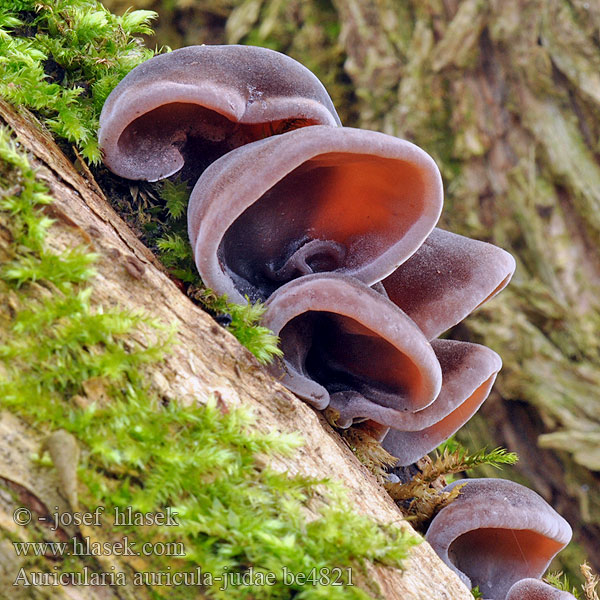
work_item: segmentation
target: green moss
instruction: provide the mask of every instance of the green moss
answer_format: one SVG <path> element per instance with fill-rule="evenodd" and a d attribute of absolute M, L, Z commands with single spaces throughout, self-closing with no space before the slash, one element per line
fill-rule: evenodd
<path fill-rule="evenodd" d="M 214 314 L 228 325 L 229 329 L 244 346 L 251 351 L 262 365 L 272 361 L 274 357 L 282 356 L 282 352 L 278 345 L 278 338 L 268 329 L 258 324 L 265 310 L 264 305 L 260 302 L 243 305 L 229 303 L 225 297 L 218 297 L 209 290 L 198 290 L 194 295 L 205 307 L 208 311 Z"/>
<path fill-rule="evenodd" d="M 106 97 L 128 71 L 151 56 L 153 52 L 144 48 L 134 34 L 150 33 L 149 21 L 157 15 L 151 11 L 133 11 L 119 17 L 111 14 L 96 0 L 55 0 L 51 2 L 40 0 L 23 0 L 19 2 L 0 0 L 0 96 L 17 105 L 23 105 L 38 112 L 50 129 L 58 136 L 77 145 L 84 157 L 93 162 L 99 162 L 100 156 L 96 136 L 99 114 Z"/>
<path fill-rule="evenodd" d="M 137 543 L 182 543 L 186 555 L 173 558 L 146 556 L 149 571 L 192 570 L 198 565 L 216 577 L 224 573 L 274 572 L 274 586 L 241 585 L 224 590 L 218 578 L 206 589 L 210 598 L 246 598 L 370 598 L 370 594 L 354 584 L 369 561 L 398 567 L 417 539 L 392 526 L 386 528 L 353 513 L 336 485 L 263 468 L 264 457 L 293 453 L 302 441 L 295 435 L 257 433 L 252 427 L 253 417 L 241 408 L 224 408 L 212 398 L 201 406 L 185 406 L 175 401 L 163 404 L 146 385 L 147 368 L 159 362 L 169 347 L 169 335 L 162 326 L 145 315 L 94 306 L 90 284 L 95 256 L 80 248 L 56 256 L 44 244 L 45 235 L 52 222 L 40 210 L 52 200 L 27 159 L 5 129 L 0 129 L 0 219 L 11 237 L 10 256 L 0 272 L 0 298 L 10 298 L 11 317 L 4 321 L 7 335 L 0 339 L 0 405 L 44 431 L 67 430 L 82 444 L 79 478 L 86 486 L 82 501 L 90 510 L 103 505 L 109 515 L 116 507 L 144 512 L 163 512 L 169 507 L 178 513 L 179 527 L 152 528 L 136 527 L 118 529 Z M 198 594 L 194 587 L 154 588 L 155 597 L 193 598 Z M 335 574 L 333 568 L 340 568 L 341 587 L 312 582 L 309 575 Z M 157 341 L 146 348 L 133 342 L 131 333 L 142 328 Z M 109 400 L 85 397 L 91 382 L 100 382 Z M 283 578 L 285 572 L 307 575 L 308 582 L 287 585 Z"/>
<path fill-rule="evenodd" d="M 567 575 L 565 575 L 561 572 L 556 572 L 552 573 L 548 573 L 544 578 L 545 581 L 557 589 L 563 591 L 570 593 L 578 600 L 582 599 L 581 598 L 581 592 L 576 586 L 572 585 Z"/>
<path fill-rule="evenodd" d="M 466 448 L 459 442 L 453 436 L 441 444 L 436 450 L 436 457 L 453 457 L 449 464 L 450 468 L 442 472 L 443 475 L 454 474 L 472 470 L 479 467 L 488 466 L 497 469 L 501 469 L 506 465 L 511 466 L 516 464 L 519 461 L 517 453 L 508 451 L 504 448 L 498 447 L 490 451 L 485 448 L 472 452 Z"/>

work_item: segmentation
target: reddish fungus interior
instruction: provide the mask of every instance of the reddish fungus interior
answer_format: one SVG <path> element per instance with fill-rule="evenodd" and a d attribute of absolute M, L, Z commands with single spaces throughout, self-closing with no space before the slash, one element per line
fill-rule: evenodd
<path fill-rule="evenodd" d="M 484 598 L 503 599 L 514 582 L 527 577 L 539 577 L 545 569 L 549 558 L 561 549 L 562 545 L 557 542 L 531 530 L 521 530 L 498 528 L 481 528 L 466 533 L 460 536 L 450 545 L 448 555 L 453 564 L 471 579 L 472 586 L 479 586 Z"/>
<path fill-rule="evenodd" d="M 182 154 L 185 162 L 183 177 L 196 181 L 198 177 L 207 166 L 228 152 L 242 145 L 277 134 L 317 123 L 306 119 L 286 119 L 269 122 L 248 124 L 236 123 L 225 116 L 209 108 L 196 104 L 175 102 L 160 106 L 143 114 L 131 122 L 123 131 L 118 141 L 118 147 L 122 154 L 142 163 L 155 160 L 166 147 L 173 146 Z"/>
<path fill-rule="evenodd" d="M 423 383 L 423 378 L 416 365 L 408 356 L 379 335 L 351 318 L 328 312 L 311 311 L 292 319 L 280 332 L 282 348 L 287 359 L 297 370 L 325 387 L 330 394 L 342 391 L 354 391 L 381 405 L 400 409 L 410 409 L 410 406 L 401 406 L 403 398 L 408 404 L 410 397 L 420 396 Z"/>
<path fill-rule="evenodd" d="M 431 431 L 443 436 L 448 436 L 458 430 L 483 402 L 489 393 L 491 384 L 492 376 L 483 383 L 452 412 L 430 427 Z"/>
<path fill-rule="evenodd" d="M 247 208 L 225 233 L 219 251 L 220 261 L 229 271 L 239 290 L 253 298 L 266 298 L 285 282 L 305 273 L 357 269 L 374 260 L 403 237 L 420 216 L 425 202 L 425 183 L 421 170 L 412 163 L 360 154 L 329 153 L 307 161 L 292 171 Z M 322 240 L 305 258 L 308 268 L 303 271 L 288 268 L 302 247 L 315 240 Z"/>

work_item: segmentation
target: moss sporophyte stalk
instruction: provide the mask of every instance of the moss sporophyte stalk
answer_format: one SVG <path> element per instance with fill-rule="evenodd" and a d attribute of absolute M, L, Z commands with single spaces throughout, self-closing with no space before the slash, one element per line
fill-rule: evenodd
<path fill-rule="evenodd" d="M 53 198 L 8 127 L 0 129 L 0 220 L 9 237 L 0 268 L 0 298 L 10 298 L 10 310 L 4 312 L 0 342 L 0 406 L 45 436 L 62 429 L 75 439 L 80 451 L 78 470 L 80 511 L 93 511 L 101 505 L 109 515 L 117 509 L 146 513 L 177 512 L 178 527 L 151 528 L 126 523 L 117 532 L 140 544 L 183 544 L 186 556 L 174 558 L 152 554 L 145 557 L 144 572 L 204 573 L 241 577 L 252 568 L 254 574 L 275 574 L 274 584 L 263 587 L 257 579 L 222 590 L 219 580 L 206 585 L 205 594 L 215 598 L 368 598 L 378 594 L 353 584 L 369 561 L 397 567 L 418 539 L 392 526 L 384 526 L 352 512 L 335 483 L 280 473 L 263 466 L 265 457 L 294 454 L 302 442 L 296 435 L 259 433 L 254 427 L 254 417 L 242 407 L 222 411 L 215 397 L 204 398 L 204 404 L 185 406 L 174 400 L 165 405 L 147 385 L 147 374 L 166 354 L 177 335 L 149 315 L 96 305 L 93 291 L 95 254 L 80 248 L 56 254 L 44 243 L 52 222 L 42 210 Z M 130 35 L 147 27 L 148 12 L 134 12 L 118 19 L 94 1 L 0 3 L 0 95 L 11 102 L 34 109 L 58 136 L 76 143 L 86 157 L 96 161 L 95 123 L 103 99 L 124 73 L 149 55 Z M 24 560 L 28 577 L 35 573 L 111 573 L 110 567 L 86 557 L 69 556 L 53 562 L 39 556 Z M 182 585 L 166 590 L 148 580 L 154 597 L 194 598 L 198 591 Z M 109 402 L 78 402 L 90 381 L 103 386 Z M 239 329 L 252 337 L 255 307 L 245 307 Z M 152 335 L 156 342 L 145 348 L 132 341 L 140 330 Z M 89 543 L 102 542 L 112 524 L 108 518 Z M 64 71 L 59 78 L 43 74 L 51 62 Z M 136 569 L 128 565 L 123 571 L 131 582 Z M 265 361 L 274 351 L 262 349 Z M 345 585 L 331 585 L 334 576 Z M 315 518 L 307 518 L 307 507 Z"/>

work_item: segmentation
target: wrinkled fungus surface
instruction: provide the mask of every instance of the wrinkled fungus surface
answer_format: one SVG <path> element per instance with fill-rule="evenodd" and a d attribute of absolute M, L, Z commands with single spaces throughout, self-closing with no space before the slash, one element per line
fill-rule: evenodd
<path fill-rule="evenodd" d="M 334 271 L 350 275 L 370 285 L 382 279 L 415 252 L 432 230 L 440 215 L 443 195 L 440 174 L 431 157 L 411 143 L 380 133 L 356 129 L 312 126 L 239 147 L 211 165 L 197 182 L 190 199 L 188 215 L 188 229 L 198 269 L 204 282 L 211 288 L 237 302 L 268 298 L 278 287 L 297 277 L 315 272 Z"/>
<path fill-rule="evenodd" d="M 484 598 L 491 600 L 505 600 L 511 586 L 523 578 L 540 578 L 554 557 L 571 539 L 571 529 L 567 522 L 535 492 L 511 481 L 500 479 L 472 479 L 464 481 L 457 481 L 444 489 L 449 492 L 455 485 L 465 483 L 457 499 L 441 510 L 433 520 L 426 534 L 426 539 L 444 562 L 459 575 L 468 587 L 478 586 Z"/>
<path fill-rule="evenodd" d="M 126 178 L 154 181 L 172 175 L 184 166 L 194 181 L 206 166 L 230 150 L 247 143 L 300 127 L 317 124 L 336 126 L 341 124 L 329 96 L 320 81 L 305 67 L 288 56 L 266 48 L 236 45 L 205 45 L 188 47 L 157 56 L 133 69 L 112 92 L 104 105 L 100 118 L 99 143 L 104 155 L 104 162 L 115 173 Z"/>

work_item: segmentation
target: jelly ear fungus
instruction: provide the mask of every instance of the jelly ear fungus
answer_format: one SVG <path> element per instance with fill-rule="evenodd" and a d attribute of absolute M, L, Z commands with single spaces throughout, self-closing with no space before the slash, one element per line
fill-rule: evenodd
<path fill-rule="evenodd" d="M 306 274 L 326 271 L 344 273 L 370 285 L 386 277 L 415 252 L 435 226 L 442 208 L 443 192 L 439 170 L 430 156 L 413 144 L 381 133 L 342 127 L 311 126 L 242 146 L 213 163 L 199 179 L 191 195 L 188 213 L 188 229 L 197 267 L 206 285 L 234 302 L 264 300 L 286 282 Z"/>
<path fill-rule="evenodd" d="M 166 54 L 158 55 L 135 68 L 112 91 L 104 105 L 100 118 L 99 143 L 103 152 L 105 164 L 116 174 L 126 178 L 154 181 L 176 174 L 185 164 L 189 176 L 194 182 L 206 166 L 233 148 L 272 135 L 300 127 L 317 124 L 335 126 L 341 124 L 327 92 L 315 75 L 305 67 L 288 56 L 266 48 L 236 45 L 203 45 L 183 48 Z"/>
<path fill-rule="evenodd" d="M 413 463 L 445 440 L 472 416 L 488 395 L 502 362 L 496 353 L 478 344 L 435 339 L 505 287 L 516 269 L 514 259 L 500 248 L 434 228 L 441 213 L 443 194 L 439 170 L 429 155 L 409 142 L 372 131 L 343 128 L 326 89 L 308 69 L 287 56 L 263 47 L 235 46 L 191 46 L 153 58 L 132 70 L 108 97 L 100 117 L 99 142 L 107 167 L 124 178 L 156 181 L 182 170 L 183 178 L 196 182 L 188 208 L 188 229 L 196 264 L 205 284 L 235 303 L 267 299 L 263 324 L 280 336 L 284 359 L 271 367 L 289 389 L 318 409 L 333 408 L 340 428 L 361 422 L 403 466 Z M 478 585 L 487 600 L 568 600 L 573 597 L 538 580 L 555 554 L 570 540 L 571 528 L 539 495 L 515 483 L 497 479 L 468 479 L 457 498 L 437 514 L 427 531 L 427 541 L 468 586 Z"/>
<path fill-rule="evenodd" d="M 290 390 L 320 410 L 331 404 L 340 414 L 340 421 L 347 421 L 346 407 L 351 405 L 353 413 L 380 423 L 388 424 L 402 418 L 405 414 L 428 406 L 439 393 L 441 378 L 440 366 L 430 345 L 412 321 L 390 302 L 367 286 L 347 276 L 327 273 L 307 275 L 286 284 L 268 299 L 262 323 L 280 336 L 284 356 L 282 364 L 275 364 L 272 368 Z"/>
<path fill-rule="evenodd" d="M 511 481 L 500 479 L 468 479 L 450 484 L 444 491 L 450 491 L 457 485 L 464 484 L 457 498 L 434 517 L 427 531 L 426 539 L 440 557 L 463 581 L 470 588 L 478 586 L 486 600 L 507 600 L 510 588 L 521 579 L 541 577 L 554 557 L 570 540 L 572 533 L 569 524 L 537 494 L 525 487 Z"/>
<path fill-rule="evenodd" d="M 439 335 L 462 320 L 477 308 L 497 294 L 508 284 L 515 270 L 515 261 L 509 253 L 495 246 L 436 228 L 412 257 L 380 283 L 380 289 L 416 323 L 432 344 L 442 368 L 443 376 L 441 393 L 431 406 L 415 415 L 421 419 L 417 428 L 415 419 L 412 425 L 391 429 L 384 438 L 382 444 L 387 451 L 397 458 L 400 466 L 411 464 L 435 448 L 453 434 L 471 418 L 488 396 L 502 363 L 500 357 L 493 351 L 483 346 L 447 340 L 433 340 Z"/>

